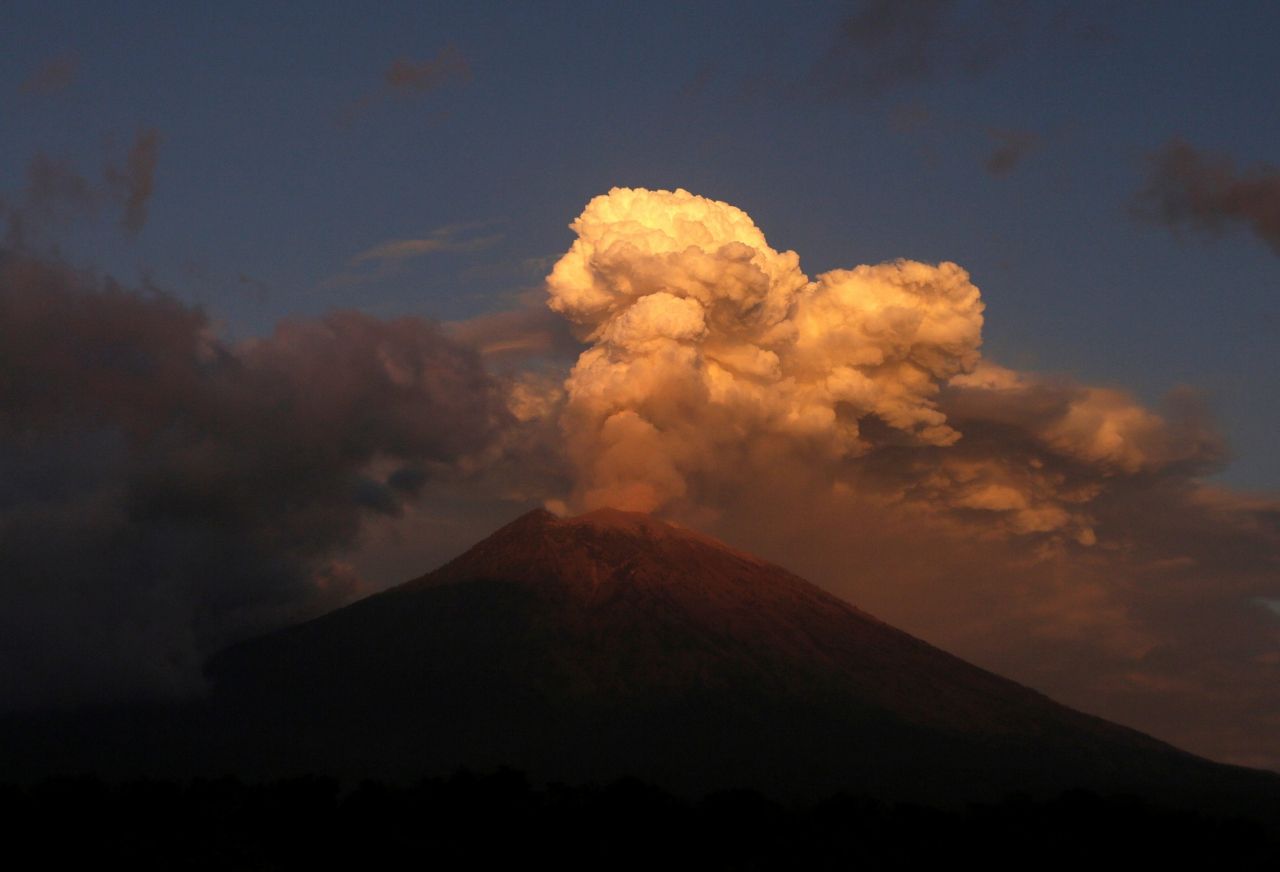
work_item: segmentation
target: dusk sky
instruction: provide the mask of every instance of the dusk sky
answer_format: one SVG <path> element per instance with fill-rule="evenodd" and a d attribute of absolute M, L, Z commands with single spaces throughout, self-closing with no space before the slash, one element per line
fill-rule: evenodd
<path fill-rule="evenodd" d="M 18 3 L 0 8 L 0 344 L 0 636 L 0 708 L 198 692 L 198 661 L 225 643 L 422 573 L 518 513 L 543 503 L 568 512 L 613 503 L 660 513 L 777 561 L 906 630 L 1064 701 L 1217 759 L 1280 768 L 1280 300 L 1280 12 L 1273 3 L 478 3 L 295 4 Z M 909 340 L 865 313 L 867 297 L 916 315 Z M 746 246 L 768 289 L 742 291 L 731 243 Z M 784 428 L 813 411 L 831 432 Z M 615 370 L 574 369 L 584 347 Z M 587 205 L 617 187 L 697 195 L 621 194 Z M 716 394 L 717 366 L 737 374 L 733 389 Z M 836 387 L 841 366 L 857 370 L 857 387 Z M 834 273 L 904 259 L 919 264 Z"/>

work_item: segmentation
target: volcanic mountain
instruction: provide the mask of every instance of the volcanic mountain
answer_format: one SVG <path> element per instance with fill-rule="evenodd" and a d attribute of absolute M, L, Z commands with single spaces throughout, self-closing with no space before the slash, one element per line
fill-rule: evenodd
<path fill-rule="evenodd" d="M 203 750 L 217 766 L 255 774 L 307 771 L 394 778 L 510 764 L 538 779 L 578 782 L 632 775 L 682 792 L 746 786 L 779 796 L 813 796 L 844 790 L 929 800 L 991 796 L 1013 789 L 1039 793 L 1074 787 L 1159 793 L 1280 795 L 1279 778 L 1206 762 L 1132 730 L 1077 712 L 901 632 L 779 567 L 694 532 L 642 515 L 605 509 L 565 520 L 539 509 L 505 526 L 451 562 L 424 576 L 314 620 L 229 649 L 209 662 L 213 718 Z"/>

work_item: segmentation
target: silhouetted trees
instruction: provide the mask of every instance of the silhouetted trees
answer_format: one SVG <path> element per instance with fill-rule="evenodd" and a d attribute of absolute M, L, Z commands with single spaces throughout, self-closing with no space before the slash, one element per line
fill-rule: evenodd
<path fill-rule="evenodd" d="M 1072 792 L 1049 802 L 1014 796 L 1001 803 L 950 809 L 885 804 L 866 797 L 839 795 L 812 806 L 788 806 L 751 791 L 719 792 L 692 803 L 632 778 L 602 785 L 534 787 L 520 772 L 506 769 L 483 775 L 466 772 L 405 787 L 369 781 L 352 786 L 310 775 L 263 785 L 230 779 L 177 782 L 143 781 L 113 784 L 91 777 L 49 780 L 28 787 L 0 786 L 0 817 L 10 857 L 32 850 L 46 868 L 86 862 L 119 864 L 128 869 L 303 869 L 407 867 L 450 868 L 545 862 L 557 869 L 918 869 L 970 858 L 986 868 L 1065 869 L 1129 863 L 1146 868 L 1164 862 L 1217 868 L 1280 868 L 1278 833 L 1262 823 L 1164 808 L 1139 799 Z"/>

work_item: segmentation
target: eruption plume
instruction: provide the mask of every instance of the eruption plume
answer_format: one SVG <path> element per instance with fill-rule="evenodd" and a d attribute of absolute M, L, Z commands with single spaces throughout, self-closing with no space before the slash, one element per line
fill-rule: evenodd
<path fill-rule="evenodd" d="M 686 495 L 715 469 L 769 460 L 769 454 L 801 452 L 830 462 L 866 453 L 878 438 L 866 434 L 866 422 L 891 439 L 915 445 L 946 446 L 961 438 L 937 405 L 940 386 L 978 364 L 983 304 L 967 273 L 952 262 L 933 265 L 905 260 L 806 277 L 795 252 L 776 252 L 743 210 L 682 191 L 614 190 L 591 201 L 572 226 L 579 236 L 548 277 L 551 308 L 569 318 L 590 344 L 569 375 L 563 426 L 580 478 L 575 504 L 651 511 Z"/>

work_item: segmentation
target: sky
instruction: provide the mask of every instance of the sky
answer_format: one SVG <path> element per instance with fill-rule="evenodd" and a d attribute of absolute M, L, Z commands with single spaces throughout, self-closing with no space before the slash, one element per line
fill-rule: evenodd
<path fill-rule="evenodd" d="M 8 2 L 0 12 L 0 261 L 4 271 L 0 398 L 0 538 L 7 543 L 10 650 L 0 655 L 0 704 L 12 708 L 199 691 L 199 661 L 218 646 L 423 572 L 522 510 L 545 502 L 568 512 L 607 502 L 660 513 L 765 553 L 903 628 L 1064 700 L 1217 758 L 1280 769 L 1278 522 L 1280 339 L 1280 13 L 1269 3 L 911 3 L 555 3 L 215 4 Z M 739 286 L 729 242 L 749 245 L 769 282 Z M 869 317 L 868 300 L 915 313 L 906 328 Z M 654 195 L 593 201 L 616 188 L 690 192 L 691 200 Z M 664 232 L 658 243 L 623 221 Z"/>

